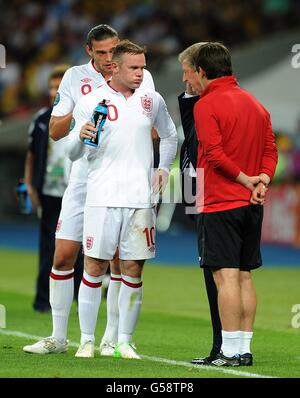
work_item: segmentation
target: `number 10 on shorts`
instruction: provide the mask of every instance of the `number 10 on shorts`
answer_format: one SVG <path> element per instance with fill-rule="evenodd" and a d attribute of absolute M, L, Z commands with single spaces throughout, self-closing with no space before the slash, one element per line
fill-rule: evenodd
<path fill-rule="evenodd" d="M 147 243 L 148 248 L 156 246 L 155 245 L 155 228 L 153 227 L 150 228 L 150 230 L 147 226 L 143 231 L 146 237 Z"/>

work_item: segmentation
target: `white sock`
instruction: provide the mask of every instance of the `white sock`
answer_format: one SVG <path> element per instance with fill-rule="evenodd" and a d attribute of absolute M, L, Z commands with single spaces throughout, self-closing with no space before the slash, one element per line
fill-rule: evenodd
<path fill-rule="evenodd" d="M 74 292 L 74 269 L 69 270 L 65 271 L 59 271 L 53 268 L 52 269 L 50 275 L 50 303 L 52 310 L 52 317 L 53 327 L 52 336 L 62 343 L 66 341 L 67 335 L 68 320 L 73 300 Z"/>
<path fill-rule="evenodd" d="M 240 336 L 240 331 L 236 331 L 230 332 L 222 330 L 222 344 L 221 349 L 223 353 L 226 357 L 233 357 L 234 355 L 239 354 Z"/>
<path fill-rule="evenodd" d="M 245 331 L 240 331 L 240 341 L 239 352 L 240 354 L 251 353 L 250 347 L 252 336 L 253 338 L 253 332 Z"/>
<path fill-rule="evenodd" d="M 81 332 L 81 344 L 83 344 L 87 341 L 95 342 L 95 336 L 94 336 L 97 320 L 99 308 L 101 300 L 101 287 L 105 274 L 98 277 L 90 276 L 86 271 L 84 271 L 82 280 L 80 285 L 78 297 L 78 306 L 79 320 Z"/>
<path fill-rule="evenodd" d="M 122 281 L 119 296 L 119 319 L 118 342 L 119 344 L 125 342 L 131 342 L 133 333 L 140 313 L 142 300 L 142 282 L 141 278 L 133 278 L 122 274 Z"/>
<path fill-rule="evenodd" d="M 107 320 L 106 329 L 101 342 L 108 342 L 117 344 L 118 340 L 119 312 L 119 306 L 118 302 L 119 298 L 119 294 L 122 280 L 121 275 L 111 273 L 110 283 L 109 284 L 107 296 Z"/>

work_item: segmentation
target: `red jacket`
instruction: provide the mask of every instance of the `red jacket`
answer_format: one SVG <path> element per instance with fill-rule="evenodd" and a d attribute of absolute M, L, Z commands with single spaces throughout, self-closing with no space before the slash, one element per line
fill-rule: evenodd
<path fill-rule="evenodd" d="M 243 206 L 250 205 L 251 192 L 241 185 L 234 181 L 241 171 L 250 176 L 258 175 L 265 172 L 272 180 L 276 167 L 278 156 L 275 144 L 275 138 L 271 126 L 270 115 L 267 111 L 253 96 L 238 85 L 235 76 L 225 76 L 214 80 L 204 91 L 194 108 L 194 117 L 198 140 L 198 152 L 197 169 L 204 170 L 204 195 L 203 191 L 203 177 L 198 179 L 198 186 L 197 205 L 200 212 L 213 212 L 227 210 Z M 197 173 L 201 177 L 201 170 Z"/>

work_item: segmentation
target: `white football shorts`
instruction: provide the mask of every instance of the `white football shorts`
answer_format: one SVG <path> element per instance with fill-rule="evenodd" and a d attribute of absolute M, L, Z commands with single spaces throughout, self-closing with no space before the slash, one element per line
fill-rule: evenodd
<path fill-rule="evenodd" d="M 60 214 L 58 220 L 56 231 L 56 239 L 63 239 L 75 241 L 82 242 L 83 236 L 83 228 L 84 210 L 86 198 L 86 192 L 87 184 L 82 182 L 70 181 L 65 191 L 62 202 L 62 206 Z"/>
<path fill-rule="evenodd" d="M 86 206 L 84 212 L 84 227 L 83 238 L 84 252 L 87 256 L 104 260 L 112 260 L 117 248 L 119 248 L 119 258 L 122 260 L 140 260 L 149 259 L 155 257 L 155 232 L 156 212 L 155 208 L 122 208 Z"/>

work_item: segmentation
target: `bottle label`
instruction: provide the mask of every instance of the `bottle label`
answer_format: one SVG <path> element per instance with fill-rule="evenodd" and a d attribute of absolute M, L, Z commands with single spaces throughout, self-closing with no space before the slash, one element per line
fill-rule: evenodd
<path fill-rule="evenodd" d="M 97 147 L 99 143 L 99 140 L 101 132 L 107 117 L 108 111 L 107 107 L 104 99 L 101 104 L 100 102 L 96 107 L 94 111 L 92 116 L 91 121 L 97 129 L 96 136 L 95 138 L 87 139 L 84 140 L 84 143 L 91 146 Z"/>

